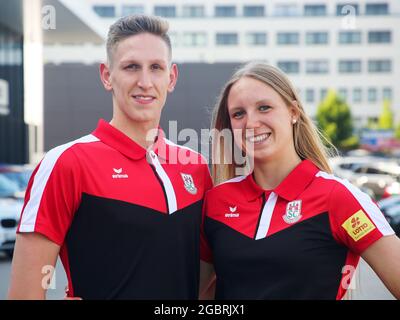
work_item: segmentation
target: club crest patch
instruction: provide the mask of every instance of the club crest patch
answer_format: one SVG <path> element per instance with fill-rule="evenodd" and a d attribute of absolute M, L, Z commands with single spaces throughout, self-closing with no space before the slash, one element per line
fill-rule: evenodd
<path fill-rule="evenodd" d="M 181 174 L 184 184 L 185 189 L 191 194 L 195 195 L 197 193 L 197 189 L 194 183 L 193 178 L 190 174 L 181 173 Z"/>
<path fill-rule="evenodd" d="M 285 215 L 282 216 L 284 221 L 288 224 L 292 224 L 298 222 L 302 217 L 301 213 L 301 209 L 302 201 L 300 200 L 296 200 L 291 202 L 290 202 L 287 204 L 286 211 Z"/>

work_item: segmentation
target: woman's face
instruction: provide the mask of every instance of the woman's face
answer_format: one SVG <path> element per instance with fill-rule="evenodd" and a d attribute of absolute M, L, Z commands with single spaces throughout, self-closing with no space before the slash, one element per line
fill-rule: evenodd
<path fill-rule="evenodd" d="M 293 106 L 288 107 L 283 99 L 273 88 L 258 80 L 248 77 L 243 77 L 232 86 L 228 97 L 228 111 L 232 128 L 234 132 L 234 140 L 237 145 L 256 161 L 262 161 L 274 159 L 280 159 L 279 157 L 285 157 L 286 151 L 293 146 L 293 120 L 297 119 L 295 109 Z"/>

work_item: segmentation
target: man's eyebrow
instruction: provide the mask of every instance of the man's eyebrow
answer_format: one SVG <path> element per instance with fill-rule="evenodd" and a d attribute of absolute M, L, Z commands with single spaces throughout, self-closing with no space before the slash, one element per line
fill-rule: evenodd
<path fill-rule="evenodd" d="M 123 60 L 119 63 L 123 64 L 127 64 L 129 63 L 133 64 L 142 65 L 143 63 L 144 62 L 140 62 L 134 59 L 125 59 L 127 60 Z M 160 59 L 153 59 L 155 60 L 150 60 L 146 61 L 146 63 L 153 64 L 157 63 L 158 64 L 164 65 L 168 65 L 168 62 L 165 61 Z"/>

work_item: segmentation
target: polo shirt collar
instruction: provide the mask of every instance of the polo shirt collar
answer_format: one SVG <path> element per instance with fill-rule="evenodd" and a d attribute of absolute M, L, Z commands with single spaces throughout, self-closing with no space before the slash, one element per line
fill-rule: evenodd
<path fill-rule="evenodd" d="M 281 197 L 288 201 L 292 201 L 296 199 L 305 189 L 312 181 L 319 170 L 310 160 L 304 160 L 299 164 L 298 164 L 280 184 L 273 190 L 264 190 L 256 183 L 254 179 L 253 174 L 249 174 L 242 185 L 244 194 L 245 194 L 248 201 L 253 201 L 258 198 L 264 193 L 268 193 L 272 191 Z"/>
<path fill-rule="evenodd" d="M 92 134 L 98 138 L 104 143 L 128 157 L 134 160 L 138 160 L 142 159 L 146 156 L 147 150 L 123 133 L 109 123 L 102 119 L 100 119 L 97 127 Z M 158 149 L 165 150 L 165 135 L 162 129 L 158 127 L 158 134 L 155 142 L 151 149 L 157 153 Z"/>

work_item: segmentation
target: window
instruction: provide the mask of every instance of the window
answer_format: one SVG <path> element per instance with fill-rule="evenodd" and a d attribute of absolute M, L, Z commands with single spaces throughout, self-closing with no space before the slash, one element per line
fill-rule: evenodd
<path fill-rule="evenodd" d="M 385 99 L 392 101 L 392 88 L 386 87 L 384 89 L 383 87 L 382 98 Z"/>
<path fill-rule="evenodd" d="M 304 15 L 307 16 L 325 16 L 326 14 L 326 5 L 305 5 L 304 8 Z"/>
<path fill-rule="evenodd" d="M 171 46 L 173 47 L 177 47 L 179 44 L 179 38 L 177 33 L 175 32 L 168 32 L 169 37 L 171 42 Z"/>
<path fill-rule="evenodd" d="M 261 17 L 265 16 L 265 7 L 263 6 L 244 6 L 243 11 L 243 15 L 246 17 Z"/>
<path fill-rule="evenodd" d="M 388 4 L 386 3 L 369 3 L 371 4 L 366 4 L 366 15 L 387 15 L 389 12 Z"/>
<path fill-rule="evenodd" d="M 299 33 L 295 32 L 279 32 L 277 35 L 277 43 L 283 45 L 288 45 L 299 44 Z"/>
<path fill-rule="evenodd" d="M 306 72 L 310 74 L 323 74 L 328 73 L 329 69 L 329 64 L 328 60 L 308 60 L 310 61 L 306 61 Z"/>
<path fill-rule="evenodd" d="M 299 16 L 300 14 L 299 7 L 296 5 L 298 4 L 278 4 L 275 6 L 274 15 L 277 16 L 287 17 L 290 16 Z"/>
<path fill-rule="evenodd" d="M 257 46 L 266 45 L 267 43 L 267 37 L 266 33 L 262 32 L 250 32 L 252 33 L 247 33 L 246 38 L 246 43 L 249 45 L 253 46 Z"/>
<path fill-rule="evenodd" d="M 339 60 L 339 73 L 360 73 L 361 71 L 361 60 Z"/>
<path fill-rule="evenodd" d="M 345 101 L 347 101 L 348 95 L 348 90 L 345 88 L 340 88 L 339 87 L 338 92 L 339 97 Z"/>
<path fill-rule="evenodd" d="M 238 43 L 238 34 L 236 33 L 217 33 L 216 36 L 216 44 L 219 45 L 225 46 L 226 45 L 237 45 Z"/>
<path fill-rule="evenodd" d="M 359 31 L 341 31 L 343 32 L 339 32 L 339 41 L 337 41 L 341 44 L 360 44 L 361 42 L 361 32 Z"/>
<path fill-rule="evenodd" d="M 199 47 L 208 45 L 207 44 L 207 34 L 203 32 L 188 32 L 183 34 L 183 42 L 184 46 Z"/>
<path fill-rule="evenodd" d="M 320 101 L 322 101 L 326 98 L 328 91 L 326 88 L 322 88 L 321 90 L 320 88 Z"/>
<path fill-rule="evenodd" d="M 5 80 L 1 79 L 0 80 L 0 115 L 8 115 L 10 111 L 9 108 L 9 82 Z M 0 58 L 0 63 L 2 62 Z"/>
<path fill-rule="evenodd" d="M 315 99 L 315 94 L 314 89 L 309 89 L 311 88 L 307 89 L 306 90 L 306 98 L 305 96 L 306 102 L 313 103 Z"/>
<path fill-rule="evenodd" d="M 362 89 L 360 88 L 354 88 L 353 91 L 353 101 L 354 103 L 358 103 L 362 102 Z"/>
<path fill-rule="evenodd" d="M 376 102 L 377 100 L 377 89 L 375 88 L 369 88 L 368 91 L 368 102 Z"/>
<path fill-rule="evenodd" d="M 372 73 L 389 72 L 391 72 L 391 60 L 369 60 L 368 63 L 368 71 Z"/>
<path fill-rule="evenodd" d="M 215 16 L 218 17 L 235 17 L 236 15 L 236 7 L 234 6 L 216 6 L 215 9 Z"/>
<path fill-rule="evenodd" d="M 93 7 L 94 11 L 101 17 L 115 17 L 115 6 L 109 5 L 111 6 L 104 6 L 96 5 L 94 6 Z"/>
<path fill-rule="evenodd" d="M 154 9 L 154 15 L 164 17 L 176 17 L 176 7 L 174 6 L 155 6 Z"/>
<path fill-rule="evenodd" d="M 297 61 L 278 61 L 277 66 L 278 64 L 278 68 L 280 68 L 283 72 L 288 73 L 299 73 L 299 62 Z"/>
<path fill-rule="evenodd" d="M 368 32 L 368 42 L 371 43 L 391 43 L 391 31 L 372 31 Z"/>
<path fill-rule="evenodd" d="M 144 7 L 139 5 L 137 6 L 123 5 L 122 8 L 122 16 L 125 16 L 135 14 L 143 14 L 144 12 Z"/>
<path fill-rule="evenodd" d="M 342 4 L 338 4 L 336 7 L 336 15 L 339 16 L 346 16 L 354 13 L 355 15 L 359 15 L 359 8 L 358 4 L 352 3 L 346 3 Z"/>
<path fill-rule="evenodd" d="M 186 17 L 204 17 L 205 15 L 205 10 L 204 6 L 183 6 L 183 16 Z"/>
<path fill-rule="evenodd" d="M 327 44 L 328 42 L 328 32 L 307 32 L 306 35 L 306 44 Z"/>

